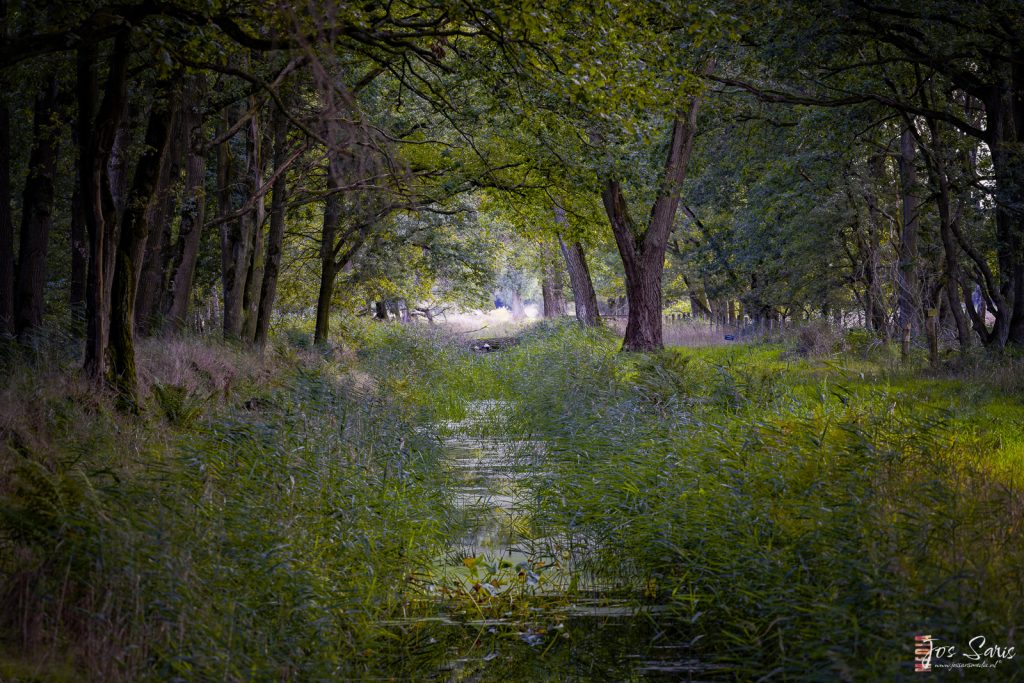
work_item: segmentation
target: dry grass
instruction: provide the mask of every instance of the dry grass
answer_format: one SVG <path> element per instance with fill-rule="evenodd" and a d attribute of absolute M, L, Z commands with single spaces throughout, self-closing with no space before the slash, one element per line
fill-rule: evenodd
<path fill-rule="evenodd" d="M 18 347 L 5 348 L 4 362 L 0 367 L 0 478 L 0 494 L 9 490 L 12 468 L 23 458 L 30 458 L 52 469 L 71 445 L 78 450 L 106 448 L 109 434 L 119 434 L 118 451 L 136 453 L 145 446 L 134 437 L 141 429 L 139 422 L 114 410 L 114 394 L 84 376 L 68 345 L 52 341 L 48 344 L 39 342 L 29 357 Z M 146 339 L 139 344 L 140 396 L 156 397 L 156 387 L 172 387 L 183 396 L 209 408 L 230 398 L 235 388 L 266 383 L 275 373 L 274 357 L 262 359 L 250 353 L 208 340 L 192 337 Z"/>
<path fill-rule="evenodd" d="M 666 347 L 702 347 L 734 344 L 736 340 L 726 340 L 725 335 L 735 336 L 738 340 L 742 335 L 741 331 L 734 326 L 728 326 L 712 325 L 704 321 L 686 320 L 663 320 L 663 342 Z M 625 334 L 626 317 L 607 317 L 603 319 L 606 325 L 621 337 Z"/>
<path fill-rule="evenodd" d="M 140 371 L 141 396 L 148 395 L 154 383 L 179 387 L 196 394 L 205 393 L 228 397 L 233 387 L 244 381 L 259 381 L 269 378 L 272 373 L 272 359 L 267 357 L 262 358 L 228 345 L 194 337 L 170 337 L 166 338 L 152 338 L 141 341 L 138 346 L 138 360 Z"/>

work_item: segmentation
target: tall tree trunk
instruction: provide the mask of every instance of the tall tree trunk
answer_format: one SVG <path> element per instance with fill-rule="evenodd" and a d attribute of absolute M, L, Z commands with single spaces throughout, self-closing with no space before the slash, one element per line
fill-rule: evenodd
<path fill-rule="evenodd" d="M 559 237 L 560 249 L 568 271 L 575 304 L 575 315 L 580 324 L 586 327 L 596 327 L 600 325 L 600 318 L 596 293 L 593 286 L 584 250 L 579 241 L 568 245 Z"/>
<path fill-rule="evenodd" d="M 568 226 L 565 209 L 557 203 L 554 208 L 554 219 L 559 228 L 559 234 L 558 238 L 560 250 L 566 265 L 570 281 L 570 288 L 573 294 L 575 311 L 575 315 L 580 324 L 586 327 L 595 327 L 599 325 L 600 321 L 597 298 L 592 282 L 583 247 L 578 241 L 574 241 L 571 245 L 567 245 L 563 239 L 561 234 Z"/>
<path fill-rule="evenodd" d="M 127 202 L 130 178 L 130 159 L 133 149 L 133 134 L 140 120 L 147 119 L 150 103 L 146 102 L 145 115 L 137 103 L 128 98 L 126 102 L 126 112 L 115 134 L 107 166 L 107 172 L 104 177 L 108 188 L 108 196 L 111 203 L 112 219 L 108 223 L 105 269 L 107 290 L 105 295 L 108 306 L 105 316 L 109 317 L 109 305 L 115 265 L 117 245 L 120 239 L 120 229 Z"/>
<path fill-rule="evenodd" d="M 137 163 L 130 189 L 126 198 L 124 214 L 120 231 L 112 280 L 110 326 L 110 382 L 128 405 L 137 408 L 137 376 L 134 343 L 134 308 L 141 261 L 149 227 L 146 222 L 151 213 L 151 205 L 154 201 L 162 159 L 166 151 L 174 115 L 176 93 L 168 83 L 158 94 L 151 111 L 145 134 L 145 147 Z"/>
<path fill-rule="evenodd" d="M 641 233 L 630 216 L 620 183 L 614 179 L 606 180 L 602 195 L 603 202 L 610 221 L 624 268 L 629 309 L 628 319 L 622 349 L 626 351 L 650 351 L 662 348 L 662 276 L 668 241 L 680 200 L 679 195 L 693 147 L 700 99 L 692 96 L 688 108 L 677 112 L 674 122 L 661 186 L 653 206 L 647 227 Z"/>
<path fill-rule="evenodd" d="M 865 304 L 868 326 L 876 332 L 881 332 L 889 339 L 890 334 L 884 296 L 881 288 L 882 277 L 880 272 L 882 223 L 883 217 L 877 198 L 873 192 L 865 191 L 864 196 L 868 209 L 868 232 L 865 248 L 865 261 L 863 265 L 865 277 Z M 885 158 L 877 154 L 868 161 L 871 178 L 880 182 L 884 181 L 885 169 Z"/>
<path fill-rule="evenodd" d="M 8 98 L 10 90 L 5 78 L 0 78 L 0 145 L 0 335 L 14 333 L 14 288 L 15 284 L 14 257 L 14 231 L 11 207 L 11 175 L 10 118 Z M 0 0 L 0 8 L 5 27 L 7 14 L 6 1 Z"/>
<path fill-rule="evenodd" d="M 336 237 L 339 232 L 342 215 L 341 194 L 335 190 L 328 197 L 325 204 L 320 252 L 321 270 L 321 277 L 317 304 L 314 343 L 318 345 L 326 344 L 329 338 L 330 315 L 334 284 L 337 273 L 334 252 Z M 337 187 L 332 169 L 332 190 Z"/>
<path fill-rule="evenodd" d="M 554 296 L 552 279 L 548 273 L 544 272 L 541 279 L 542 301 L 542 317 L 549 319 L 560 317 L 564 311 L 560 313 L 557 309 L 557 304 Z"/>
<path fill-rule="evenodd" d="M 183 328 L 187 316 L 205 217 L 206 195 L 205 189 L 206 167 L 206 153 L 204 148 L 202 103 L 206 88 L 206 77 L 200 74 L 191 77 L 185 91 L 188 98 L 182 108 L 182 125 L 188 140 L 188 158 L 176 248 L 171 270 L 166 306 L 167 321 L 176 332 Z"/>
<path fill-rule="evenodd" d="M 107 164 L 115 133 L 123 117 L 127 94 L 127 65 L 129 50 L 129 30 L 125 29 L 115 37 L 102 101 L 94 117 L 98 87 L 96 73 L 97 52 L 94 45 L 83 46 L 78 52 L 76 93 L 78 104 L 79 181 L 85 222 L 89 243 L 89 257 L 86 296 L 86 340 L 84 368 L 92 378 L 99 379 L 105 376 L 108 323 L 106 256 L 109 246 L 109 229 L 115 218 L 107 177 Z"/>
<path fill-rule="evenodd" d="M 244 211 L 239 217 L 221 222 L 222 276 L 224 307 L 223 331 L 225 339 L 240 340 L 242 331 L 244 295 L 250 260 L 255 215 L 253 211 Z M 218 154 L 220 191 L 220 212 L 222 218 L 230 214 L 234 208 L 233 196 L 240 193 L 232 191 L 240 187 L 249 188 L 244 178 L 249 165 L 243 166 L 229 159 L 228 143 L 224 142 Z M 246 192 L 242 190 L 238 206 L 244 205 Z M 247 139 L 247 156 L 251 155 L 252 149 Z"/>
<path fill-rule="evenodd" d="M 80 323 L 85 311 L 87 271 L 88 257 L 88 242 L 86 234 L 83 205 L 80 184 L 75 182 L 70 204 L 71 213 L 70 220 L 70 261 L 71 265 L 69 303 L 76 331 L 80 334 Z M 78 173 L 76 165 L 76 178 Z"/>
<path fill-rule="evenodd" d="M 48 243 L 53 220 L 54 185 L 59 139 L 52 127 L 57 98 L 57 78 L 51 76 L 35 100 L 33 122 L 33 140 L 23 198 L 15 299 L 15 330 L 22 340 L 35 328 L 41 325 L 43 317 Z"/>
<path fill-rule="evenodd" d="M 148 233 L 142 259 L 135 304 L 135 317 L 136 331 L 142 335 L 149 335 L 159 325 L 160 303 L 165 287 L 170 257 L 172 229 L 172 218 L 175 208 L 177 191 L 190 133 L 184 126 L 176 102 L 172 116 L 172 125 L 166 151 L 162 159 L 152 201 L 146 219 Z"/>
<path fill-rule="evenodd" d="M 520 289 L 518 285 L 515 285 L 511 290 L 510 305 L 511 315 L 512 319 L 518 321 L 524 319 L 526 316 L 525 308 Z"/>
<path fill-rule="evenodd" d="M 260 196 L 254 201 L 252 235 L 250 239 L 248 263 L 243 299 L 243 319 L 241 336 L 247 343 L 252 343 L 256 333 L 259 301 L 264 273 L 264 236 L 266 219 L 265 196 Z M 248 163 L 246 179 L 251 197 L 256 197 L 262 185 L 266 162 L 266 147 L 258 115 L 254 115 L 249 122 L 248 131 Z"/>
<path fill-rule="evenodd" d="M 916 156 L 913 134 L 909 129 L 903 129 L 900 140 L 900 155 L 898 159 L 902 200 L 902 229 L 899 250 L 899 260 L 898 265 L 899 279 L 897 283 L 898 299 L 899 323 L 901 330 L 909 323 L 913 335 L 921 330 L 921 291 L 918 264 L 918 243 L 920 200 L 918 193 L 916 168 L 915 164 Z"/>
<path fill-rule="evenodd" d="M 284 111 L 279 107 L 275 107 L 272 125 L 274 138 L 273 165 L 276 176 L 272 188 L 270 223 L 254 341 L 256 346 L 262 349 L 266 344 L 275 300 L 277 281 L 280 265 L 285 223 L 285 208 L 287 197 L 287 175 L 281 171 L 287 157 L 287 138 L 289 121 Z"/>
<path fill-rule="evenodd" d="M 971 345 L 971 335 L 969 325 L 961 305 L 959 253 L 955 242 L 953 221 L 957 219 L 952 214 L 951 189 L 947 169 L 945 153 L 939 134 L 939 123 L 931 117 L 928 121 L 931 142 L 930 151 L 926 149 L 924 155 L 932 184 L 938 189 L 936 196 L 936 204 L 939 216 L 940 234 L 945 264 L 942 287 L 948 309 L 954 320 L 957 331 L 959 347 L 962 353 L 967 351 Z"/>
<path fill-rule="evenodd" d="M 990 149 L 995 178 L 996 238 L 999 296 L 989 295 L 994 300 L 1003 299 L 994 311 L 995 324 L 990 341 L 1000 347 L 1008 343 L 1024 345 L 1024 233 L 1024 211 L 1020 208 L 1024 200 L 1024 155 L 1019 147 L 1024 140 L 1024 105 L 1020 102 L 1024 94 L 1024 70 L 1017 65 L 1004 62 L 996 62 L 991 65 L 993 73 L 999 74 L 1000 82 L 986 101 L 988 144 Z"/>
<path fill-rule="evenodd" d="M 557 318 L 565 315 L 565 302 L 562 284 L 562 270 L 559 266 L 561 260 L 560 255 L 555 253 L 550 242 L 543 242 L 540 248 L 542 280 L 543 318 Z"/>

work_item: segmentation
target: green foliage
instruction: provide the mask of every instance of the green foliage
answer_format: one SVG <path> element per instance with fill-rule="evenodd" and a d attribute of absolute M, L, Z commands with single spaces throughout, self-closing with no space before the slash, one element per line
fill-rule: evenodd
<path fill-rule="evenodd" d="M 983 416 L 1002 402 L 995 386 L 969 398 L 943 382 L 888 375 L 883 365 L 867 375 L 809 361 L 786 361 L 777 347 L 734 347 L 716 350 L 670 351 L 644 357 L 614 355 L 612 343 L 569 330 L 540 334 L 479 368 L 517 409 L 508 419 L 522 431 L 543 437 L 548 445 L 543 471 L 532 478 L 536 524 L 578 537 L 576 566 L 649 600 L 670 604 L 676 617 L 702 638 L 693 655 L 745 680 L 771 672 L 800 680 L 893 679 L 907 668 L 906 636 L 925 629 L 953 642 L 981 633 L 1009 643 L 1021 593 L 1024 552 L 1016 512 L 1024 502 L 1014 480 L 1007 480 L 992 430 L 955 416 L 968 405 Z"/>
<path fill-rule="evenodd" d="M 187 387 L 175 385 L 166 385 L 157 381 L 152 387 L 152 391 L 160 410 L 171 425 L 179 427 L 187 427 L 201 415 L 205 403 L 209 397 L 203 397 L 193 394 Z"/>
<path fill-rule="evenodd" d="M 369 654 L 390 638 L 380 623 L 402 610 L 407 575 L 428 565 L 439 551 L 448 505 L 440 485 L 435 442 L 411 429 L 398 403 L 369 379 L 339 372 L 340 365 L 298 351 L 287 364 L 277 365 L 270 385 L 239 384 L 232 403 L 220 405 L 168 383 L 154 383 L 157 411 L 177 429 L 170 433 L 146 416 L 101 423 L 107 441 L 96 451 L 80 451 L 84 413 L 72 405 L 73 418 L 29 427 L 46 431 L 52 460 L 3 449 L 3 466 L 11 475 L 0 491 L 0 574 L 3 638 L 28 654 L 42 652 L 41 642 L 74 654 L 77 669 L 95 680 L 192 679 L 357 679 L 372 675 L 377 665 Z M 43 386 L 29 392 L 28 404 L 37 402 Z"/>
<path fill-rule="evenodd" d="M 80 543 L 89 535 L 88 525 L 96 515 L 96 492 L 88 476 L 78 467 L 52 472 L 36 460 L 26 460 L 16 464 L 11 473 L 11 492 L 0 511 L 0 527 L 13 538 L 28 545 L 52 548 L 61 542 Z"/>

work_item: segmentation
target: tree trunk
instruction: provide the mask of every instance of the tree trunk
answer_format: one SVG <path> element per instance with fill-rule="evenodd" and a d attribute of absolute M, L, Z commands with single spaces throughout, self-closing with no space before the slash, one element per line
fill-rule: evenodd
<path fill-rule="evenodd" d="M 259 196 L 255 201 L 252 220 L 252 234 L 250 239 L 248 265 L 243 298 L 243 319 L 241 336 L 247 343 L 252 343 L 255 337 L 257 324 L 259 302 L 264 272 L 264 236 L 266 219 L 265 196 Z M 248 145 L 246 182 L 249 188 L 250 197 L 255 198 L 261 187 L 266 164 L 264 138 L 258 116 L 254 115 L 249 123 L 247 140 Z"/>
<path fill-rule="evenodd" d="M 194 75 L 186 86 L 186 92 L 192 95 L 182 108 L 182 125 L 188 140 L 188 159 L 176 248 L 170 276 L 166 307 L 166 316 L 173 330 L 179 331 L 183 328 L 188 313 L 193 282 L 205 218 L 206 196 L 205 188 L 206 166 L 206 154 L 204 147 L 202 104 L 205 93 L 206 79 L 204 75 Z"/>
<path fill-rule="evenodd" d="M 1007 343 L 1024 344 L 1024 216 L 1021 206 L 1024 193 L 1024 156 L 1019 147 L 1024 138 L 1024 112 L 1020 102 L 1024 89 L 1024 69 L 1005 63 L 994 63 L 992 72 L 1001 74 L 1000 83 L 986 102 L 988 143 L 995 177 L 996 235 L 999 298 L 1004 302 L 994 310 L 995 325 L 990 338 L 991 343 L 1001 347 Z"/>
<path fill-rule="evenodd" d="M 516 321 L 523 320 L 526 316 L 525 308 L 521 293 L 521 291 L 517 285 L 511 291 L 510 302 L 511 318 Z"/>
<path fill-rule="evenodd" d="M 224 315 L 223 324 L 224 338 L 230 340 L 240 340 L 242 331 L 244 294 L 249 270 L 255 216 L 253 211 L 246 211 L 239 216 L 221 223 L 222 278 Z M 227 140 L 220 147 L 218 158 L 218 175 L 220 186 L 219 198 L 221 219 L 227 216 L 234 210 L 235 203 L 232 199 L 234 186 L 250 187 L 245 178 L 245 168 L 239 168 L 239 164 L 230 159 Z M 247 141 L 247 157 L 253 150 Z M 245 200 L 244 195 L 238 203 L 240 208 Z"/>
<path fill-rule="evenodd" d="M 129 191 L 129 163 L 133 148 L 132 135 L 138 121 L 148 117 L 149 102 L 145 117 L 140 111 L 139 104 L 132 102 L 129 97 L 126 101 L 126 112 L 116 131 L 107 165 L 106 179 L 111 207 L 112 220 L 108 221 L 106 256 L 104 265 L 107 289 L 105 295 L 108 305 L 105 315 L 109 317 L 109 305 L 111 294 L 113 272 L 115 267 L 117 245 L 120 239 L 120 230 Z"/>
<path fill-rule="evenodd" d="M 688 291 L 688 297 L 691 309 L 691 315 L 695 318 L 711 318 L 711 309 L 703 290 L 695 287 L 691 284 L 690 280 L 684 273 L 682 276 L 683 281 Z"/>
<path fill-rule="evenodd" d="M 668 241 L 680 200 L 679 195 L 693 147 L 700 100 L 697 96 L 690 98 L 688 109 L 678 110 L 674 122 L 663 177 L 646 229 L 639 232 L 629 214 L 627 204 L 620 183 L 614 179 L 607 180 L 602 193 L 603 202 L 613 230 L 625 273 L 629 311 L 622 351 L 650 351 L 662 348 L 662 276 Z"/>
<path fill-rule="evenodd" d="M 920 280 L 918 265 L 918 241 L 920 202 L 918 192 L 915 162 L 916 154 L 912 132 L 908 129 L 903 129 L 900 140 L 900 155 L 898 160 L 902 200 L 902 229 L 899 250 L 899 260 L 898 265 L 899 279 L 897 283 L 899 315 L 899 323 L 902 330 L 909 322 L 912 334 L 917 334 L 921 328 L 921 303 Z"/>
<path fill-rule="evenodd" d="M 884 296 L 882 292 L 880 266 L 881 257 L 882 213 L 878 205 L 877 197 L 871 191 L 864 194 L 868 209 L 868 232 L 865 248 L 865 261 L 863 265 L 865 278 L 865 306 L 868 326 L 876 332 L 882 332 L 887 340 L 891 335 L 889 328 Z M 883 181 L 885 173 L 885 157 L 876 154 L 868 163 L 872 179 Z"/>
<path fill-rule="evenodd" d="M 287 138 L 289 121 L 284 111 L 276 107 L 273 122 L 274 147 L 273 156 L 274 172 L 278 174 L 273 183 L 269 231 L 254 341 L 256 346 L 262 349 L 266 344 L 275 299 L 278 274 L 280 265 L 285 223 L 285 207 L 287 196 L 287 176 L 281 169 L 287 158 Z"/>
<path fill-rule="evenodd" d="M 89 257 L 86 292 L 86 340 L 84 369 L 94 380 L 105 377 L 108 322 L 106 255 L 109 249 L 110 229 L 115 217 L 107 176 L 107 164 L 115 133 L 123 117 L 127 94 L 127 64 L 129 52 L 129 32 L 126 28 L 115 37 L 103 98 L 98 111 L 94 114 L 97 96 L 96 57 L 95 46 L 83 46 L 78 52 L 76 94 L 78 105 L 79 180 L 83 206 L 83 213 L 89 244 Z"/>
<path fill-rule="evenodd" d="M 0 123 L 0 335 L 14 334 L 14 289 L 15 283 L 14 260 L 14 231 L 11 207 L 11 190 L 10 119 L 8 99 L 10 90 L 5 78 L 0 80 Z M 6 23 L 6 1 L 0 4 L 3 9 L 3 18 Z"/>
<path fill-rule="evenodd" d="M 542 308 L 543 306 L 542 316 L 546 319 L 559 317 L 560 315 L 556 310 L 556 305 L 552 289 L 553 285 L 548 273 L 544 272 L 541 279 L 542 301 Z"/>
<path fill-rule="evenodd" d="M 567 245 L 559 233 L 559 246 L 569 274 L 570 284 L 575 304 L 575 314 L 578 321 L 585 327 L 595 327 L 600 325 L 600 321 L 597 297 L 592 282 L 583 247 L 578 241 L 574 241 L 571 245 Z M 561 232 L 568 226 L 564 208 L 556 204 L 554 208 L 555 220 Z"/>
<path fill-rule="evenodd" d="M 388 315 L 387 308 L 385 302 L 381 301 L 374 302 L 374 317 L 379 320 L 385 321 L 388 320 Z"/>
<path fill-rule="evenodd" d="M 172 230 L 172 218 L 175 208 L 177 191 L 190 132 L 186 130 L 175 105 L 172 121 L 172 126 L 166 152 L 163 156 L 154 193 L 154 200 L 150 203 L 149 214 L 146 218 L 148 234 L 143 256 L 135 305 L 135 321 L 138 334 L 148 335 L 159 326 L 160 304 L 165 287 L 170 257 Z"/>
<path fill-rule="evenodd" d="M 949 310 L 954 320 L 957 331 L 959 348 L 962 354 L 971 347 L 971 337 L 969 325 L 961 305 L 960 283 L 961 277 L 957 246 L 954 238 L 953 223 L 954 219 L 951 209 L 951 191 L 944 152 L 940 138 L 938 122 L 933 119 L 928 119 L 932 150 L 924 155 L 933 185 L 938 189 L 936 196 L 936 204 L 939 216 L 940 235 L 945 263 L 945 270 L 942 287 Z"/>
<path fill-rule="evenodd" d="M 80 184 L 76 182 L 71 197 L 70 236 L 70 265 L 71 263 L 69 302 L 75 330 L 77 334 L 81 333 L 80 323 L 85 311 L 87 271 L 88 263 L 88 244 L 83 214 L 84 210 L 82 199 Z M 76 178 L 78 173 L 76 166 Z"/>
<path fill-rule="evenodd" d="M 43 318 L 48 242 L 53 220 L 54 178 L 56 171 L 59 138 L 53 129 L 53 118 L 57 97 L 57 78 L 51 76 L 35 100 L 33 122 L 33 140 L 23 198 L 14 312 L 16 333 L 23 340 L 35 328 L 41 325 Z"/>
<path fill-rule="evenodd" d="M 340 230 L 342 214 L 341 195 L 335 190 L 327 198 L 324 209 L 322 239 L 320 248 L 321 276 L 317 305 L 314 343 L 318 345 L 326 344 L 329 338 L 329 325 L 334 283 L 337 273 L 334 251 L 336 237 Z M 336 189 L 338 184 L 333 168 L 330 173 L 332 189 Z"/>
<path fill-rule="evenodd" d="M 562 271 L 559 267 L 561 259 L 553 250 L 550 242 L 543 242 L 541 248 L 543 318 L 557 318 L 565 315 L 565 302 L 562 285 Z"/>
<path fill-rule="evenodd" d="M 128 406 L 138 409 L 137 376 L 134 345 L 134 308 L 141 261 L 149 227 L 146 221 L 151 215 L 151 205 L 154 201 L 163 157 L 166 151 L 174 116 L 176 94 L 168 84 L 158 94 L 151 111 L 145 134 L 145 147 L 137 163 L 131 186 L 126 198 L 124 214 L 120 231 L 112 280 L 110 326 L 110 382 Z"/>
<path fill-rule="evenodd" d="M 559 237 L 561 252 L 565 261 L 570 280 L 570 287 L 572 291 L 575 304 L 575 315 L 580 324 L 586 327 L 595 327 L 600 325 L 600 318 L 596 293 L 593 286 L 584 250 L 580 242 L 574 242 L 569 246 Z"/>

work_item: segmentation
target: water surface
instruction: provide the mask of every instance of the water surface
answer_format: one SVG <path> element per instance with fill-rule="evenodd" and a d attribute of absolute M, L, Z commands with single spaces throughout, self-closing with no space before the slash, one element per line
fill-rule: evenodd
<path fill-rule="evenodd" d="M 691 656 L 695 636 L 670 616 L 664 606 L 644 604 L 643 596 L 621 592 L 581 571 L 586 544 L 558 529 L 539 528 L 533 516 L 532 482 L 544 478 L 544 442 L 494 431 L 506 406 L 492 401 L 470 403 L 465 420 L 441 425 L 449 490 L 461 517 L 448 549 L 430 570 L 415 578 L 419 613 L 430 613 L 429 604 L 437 606 L 432 616 L 398 620 L 389 625 L 403 644 L 387 668 L 417 679 L 453 681 L 680 681 L 699 680 L 709 671 Z"/>

